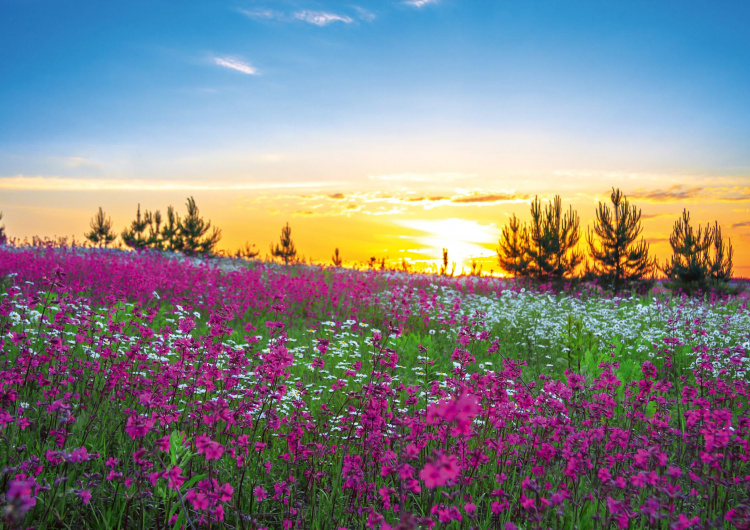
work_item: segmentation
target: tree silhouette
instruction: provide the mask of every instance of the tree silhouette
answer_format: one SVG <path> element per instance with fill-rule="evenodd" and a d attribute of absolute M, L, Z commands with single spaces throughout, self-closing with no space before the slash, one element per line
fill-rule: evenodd
<path fill-rule="evenodd" d="M 173 206 L 170 205 L 167 210 L 167 215 L 165 223 L 161 230 L 161 242 L 164 249 L 170 251 L 177 252 L 182 250 L 182 241 L 180 233 L 181 220 L 179 216 L 175 211 Z"/>
<path fill-rule="evenodd" d="M 655 261 L 649 257 L 649 244 L 642 238 L 636 241 L 642 230 L 640 221 L 642 212 L 634 206 L 630 206 L 629 202 L 619 189 L 613 188 L 610 198 L 612 206 L 599 202 L 593 231 L 587 231 L 587 242 L 593 262 L 593 272 L 601 277 L 605 284 L 612 285 L 617 294 L 629 282 L 642 279 L 654 271 Z M 594 240 L 594 233 L 598 238 L 598 242 Z"/>
<path fill-rule="evenodd" d="M 690 290 L 696 287 L 702 287 L 708 279 L 722 282 L 731 278 L 733 266 L 733 250 L 730 239 L 725 245 L 718 222 L 713 225 L 707 224 L 705 228 L 698 226 L 697 231 L 691 226 L 689 212 L 684 208 L 682 217 L 675 222 L 669 241 L 673 251 L 673 255 L 665 264 L 662 270 L 666 276 Z"/>
<path fill-rule="evenodd" d="M 339 249 L 340 248 L 336 247 L 334 253 L 332 256 L 332 260 L 334 267 L 341 267 L 342 265 L 342 258 L 339 251 Z"/>
<path fill-rule="evenodd" d="M 452 269 L 449 275 L 448 271 L 448 267 L 449 261 L 448 251 L 447 247 L 442 249 L 443 257 L 440 272 L 441 275 L 448 275 L 452 277 L 454 275 L 456 266 L 455 261 L 452 265 Z"/>
<path fill-rule="evenodd" d="M 234 257 L 241 259 L 252 259 L 258 256 L 259 251 L 254 244 L 250 246 L 249 242 L 246 242 L 244 247 L 237 250 Z"/>
<path fill-rule="evenodd" d="M 282 259 L 287 266 L 290 261 L 294 260 L 297 254 L 295 246 L 291 238 L 291 229 L 287 221 L 285 228 L 283 226 L 279 243 L 275 247 L 271 245 L 270 249 L 272 256 Z"/>
<path fill-rule="evenodd" d="M 90 223 L 91 231 L 84 234 L 85 238 L 89 240 L 93 244 L 106 247 L 118 237 L 112 230 L 112 222 L 111 218 L 106 217 L 101 207 L 99 207 L 98 211 L 92 219 Z"/>
<path fill-rule="evenodd" d="M 540 278 L 555 277 L 559 278 L 572 273 L 582 261 L 582 254 L 575 249 L 580 237 L 579 217 L 572 207 L 563 215 L 561 197 L 557 194 L 553 200 L 542 209 L 540 200 L 536 196 L 531 206 L 531 219 L 529 231 L 529 254 L 535 275 Z"/>
<path fill-rule="evenodd" d="M 0 245 L 3 245 L 7 243 L 7 236 L 5 232 L 5 225 L 3 224 L 4 225 L 0 225 Z M 0 220 L 2 220 L 3 214 L 4 213 L 0 212 Z"/>
<path fill-rule="evenodd" d="M 131 226 L 123 230 L 121 237 L 125 245 L 136 250 L 142 250 L 148 246 L 148 238 L 145 233 L 148 223 L 141 215 L 140 204 L 138 204 L 136 219 L 131 222 Z"/>
<path fill-rule="evenodd" d="M 148 231 L 147 242 L 147 246 L 154 249 L 161 250 L 163 249 L 163 239 L 161 231 L 161 225 L 162 219 L 160 211 L 156 210 L 155 212 L 146 211 L 144 215 L 144 220 L 147 224 Z"/>
<path fill-rule="evenodd" d="M 531 203 L 531 219 L 528 225 L 521 225 L 514 214 L 508 226 L 504 227 L 497 251 L 499 264 L 506 271 L 517 277 L 530 276 L 540 280 L 559 278 L 572 274 L 582 261 L 582 254 L 576 249 L 580 236 L 580 220 L 572 205 L 567 212 L 562 213 L 562 200 L 558 194 L 553 200 L 542 208 L 541 202 L 537 196 Z"/>
<path fill-rule="evenodd" d="M 525 277 L 531 275 L 531 260 L 528 254 L 528 250 L 530 243 L 527 229 L 525 225 L 522 226 L 518 218 L 513 214 L 508 225 L 504 226 L 501 235 L 497 252 L 499 264 L 502 269 L 516 277 Z"/>
<path fill-rule="evenodd" d="M 211 221 L 206 221 L 200 216 L 199 210 L 192 196 L 187 199 L 187 214 L 182 220 L 179 225 L 179 233 L 181 249 L 186 255 L 205 254 L 213 254 L 216 246 L 221 238 L 221 230 L 214 226 L 210 234 L 207 233 L 211 228 Z"/>
<path fill-rule="evenodd" d="M 714 280 L 723 281 L 727 281 L 731 278 L 733 270 L 733 248 L 729 239 L 725 248 L 720 226 L 716 220 L 713 229 L 713 252 L 707 257 L 708 271 L 709 277 Z"/>

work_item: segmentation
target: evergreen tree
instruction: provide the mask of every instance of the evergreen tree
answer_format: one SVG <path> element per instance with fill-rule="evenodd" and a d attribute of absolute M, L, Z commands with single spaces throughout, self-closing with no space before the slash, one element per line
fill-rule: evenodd
<path fill-rule="evenodd" d="M 554 199 L 543 208 L 537 196 L 531 204 L 531 219 L 528 225 L 522 225 L 514 215 L 509 225 L 504 227 L 498 250 L 498 260 L 503 269 L 517 277 L 530 276 L 540 280 L 563 277 L 573 274 L 582 260 L 582 254 L 576 249 L 580 236 L 580 220 L 572 206 L 563 214 L 561 197 L 557 194 Z"/>
<path fill-rule="evenodd" d="M 170 205 L 167 210 L 167 214 L 166 221 L 161 230 L 161 240 L 164 250 L 176 252 L 181 251 L 183 247 L 182 240 L 180 236 L 181 219 L 175 211 L 173 206 Z"/>
<path fill-rule="evenodd" d="M 254 244 L 250 246 L 249 242 L 246 242 L 244 247 L 237 250 L 235 257 L 239 259 L 252 259 L 258 256 L 259 251 Z"/>
<path fill-rule="evenodd" d="M 280 239 L 280 243 L 274 247 L 272 244 L 270 248 L 272 256 L 282 259 L 286 265 L 287 265 L 296 258 L 297 252 L 294 244 L 291 238 L 291 229 L 288 223 L 282 229 Z"/>
<path fill-rule="evenodd" d="M 528 254 L 529 242 L 528 232 L 525 225 L 522 226 L 519 220 L 514 213 L 509 224 L 503 227 L 501 237 L 497 251 L 499 264 L 502 269 L 516 277 L 525 277 L 531 274 L 531 262 Z"/>
<path fill-rule="evenodd" d="M 449 275 L 448 270 L 449 258 L 448 253 L 448 249 L 443 247 L 442 251 L 443 255 L 443 259 L 440 271 L 440 275 L 448 275 L 452 277 L 454 275 L 456 266 L 455 261 L 452 265 L 452 268 Z"/>
<path fill-rule="evenodd" d="M 4 225 L 0 225 L 0 245 L 3 245 L 7 243 L 7 236 L 5 232 L 5 225 L 3 224 Z M 3 216 L 2 212 L 0 212 L 0 220 L 2 220 L 2 216 Z"/>
<path fill-rule="evenodd" d="M 182 220 L 179 225 L 179 233 L 181 249 L 184 253 L 189 255 L 202 254 L 213 254 L 216 246 L 221 238 L 221 230 L 215 227 L 209 235 L 208 232 L 211 228 L 211 221 L 206 221 L 200 217 L 199 210 L 192 195 L 187 201 L 187 215 Z"/>
<path fill-rule="evenodd" d="M 144 215 L 144 220 L 148 226 L 147 247 L 150 248 L 159 250 L 163 250 L 163 240 L 161 232 L 161 225 L 162 219 L 159 209 L 154 212 L 146 211 Z"/>
<path fill-rule="evenodd" d="M 731 279 L 733 268 L 733 248 L 729 239 L 725 248 L 720 226 L 716 220 L 713 229 L 713 252 L 706 256 L 708 268 L 708 275 L 712 280 L 723 281 L 727 281 Z"/>
<path fill-rule="evenodd" d="M 147 221 L 141 216 L 140 204 L 138 204 L 136 219 L 131 222 L 131 226 L 123 230 L 121 237 L 125 245 L 136 250 L 142 250 L 148 246 L 148 238 L 145 232 L 148 225 Z"/>
<path fill-rule="evenodd" d="M 339 247 L 335 248 L 334 254 L 332 256 L 332 260 L 334 267 L 341 267 L 342 265 L 342 258 L 339 252 Z"/>
<path fill-rule="evenodd" d="M 733 267 L 733 250 L 730 239 L 725 246 L 719 225 L 716 221 L 713 226 L 707 224 L 705 228 L 698 226 L 697 231 L 691 226 L 689 213 L 685 208 L 681 218 L 676 221 L 669 239 L 674 254 L 665 264 L 662 270 L 667 277 L 678 282 L 679 286 L 684 287 L 688 290 L 705 286 L 707 280 L 713 280 L 721 282 L 730 280 Z"/>
<path fill-rule="evenodd" d="M 112 222 L 111 218 L 106 217 L 101 207 L 100 206 L 97 213 L 91 220 L 90 225 L 91 231 L 84 234 L 85 238 L 93 244 L 106 247 L 118 237 L 112 230 Z"/>
<path fill-rule="evenodd" d="M 542 211 L 540 200 L 536 196 L 531 206 L 531 221 L 529 227 L 529 239 L 530 243 L 528 253 L 531 260 L 531 264 L 534 275 L 541 279 L 552 277 L 560 278 L 573 273 L 582 260 L 582 254 L 575 249 L 580 237 L 580 222 L 577 214 L 572 207 L 563 215 L 561 197 L 557 194 L 552 202 L 548 203 Z"/>
<path fill-rule="evenodd" d="M 599 202 L 594 229 L 587 232 L 587 242 L 593 263 L 592 272 L 602 278 L 605 283 L 613 286 L 617 293 L 629 282 L 640 280 L 653 272 L 655 267 L 655 261 L 649 257 L 649 244 L 642 238 L 636 241 L 642 231 L 641 222 L 641 211 L 634 206 L 630 206 L 629 202 L 619 189 L 613 188 L 610 198 L 613 208 Z M 598 245 L 594 238 L 594 233 L 598 238 Z"/>

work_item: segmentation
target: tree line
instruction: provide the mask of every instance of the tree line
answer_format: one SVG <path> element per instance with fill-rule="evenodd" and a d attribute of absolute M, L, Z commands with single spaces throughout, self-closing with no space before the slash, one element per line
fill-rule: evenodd
<path fill-rule="evenodd" d="M 689 290 L 723 283 L 731 279 L 733 266 L 733 249 L 730 240 L 725 241 L 718 223 L 695 227 L 691 224 L 689 213 L 686 209 L 675 223 L 669 239 L 673 254 L 662 266 L 649 253 L 649 244 L 641 236 L 641 210 L 630 204 L 626 196 L 618 189 L 613 188 L 610 198 L 610 204 L 599 202 L 593 228 L 586 231 L 585 244 L 579 245 L 581 234 L 579 216 L 572 207 L 563 213 L 562 201 L 559 195 L 544 206 L 536 196 L 530 206 L 531 220 L 523 224 L 514 214 L 502 230 L 497 254 L 500 267 L 512 276 L 542 281 L 555 280 L 573 276 L 585 257 L 582 248 L 588 250 L 584 277 L 598 277 L 603 285 L 618 292 L 654 276 L 658 270 L 678 286 Z"/>
<path fill-rule="evenodd" d="M 151 249 L 178 252 L 193 256 L 198 255 L 214 255 L 219 253 L 216 248 L 221 238 L 221 230 L 202 217 L 192 195 L 186 202 L 187 212 L 182 218 L 170 204 L 164 218 L 159 210 L 142 212 L 139 203 L 135 218 L 119 235 L 124 245 L 135 250 Z M 100 207 L 90 222 L 90 229 L 84 236 L 91 244 L 106 248 L 117 240 L 118 235 L 113 229 L 112 219 Z M 271 256 L 282 259 L 286 265 L 297 260 L 297 251 L 291 236 L 291 229 L 288 222 L 282 231 L 279 243 L 270 247 Z M 251 259 L 258 256 L 259 252 L 255 246 L 246 243 L 244 247 L 237 250 L 233 256 L 239 258 Z"/>
<path fill-rule="evenodd" d="M 693 226 L 686 208 L 675 223 L 669 241 L 673 255 L 661 265 L 650 255 L 648 242 L 642 237 L 641 210 L 635 207 L 619 189 L 612 188 L 609 203 L 598 202 L 594 224 L 585 234 L 585 242 L 581 242 L 580 218 L 572 206 L 564 212 L 560 195 L 544 205 L 537 195 L 530 204 L 530 220 L 524 223 L 514 214 L 502 230 L 497 251 L 498 263 L 503 271 L 515 277 L 544 282 L 574 277 L 585 260 L 584 278 L 598 278 L 603 285 L 618 292 L 653 278 L 659 270 L 677 286 L 687 290 L 721 285 L 732 278 L 734 253 L 730 238 L 725 240 L 718 222 L 701 226 Z M 186 213 L 181 217 L 170 204 L 164 217 L 159 210 L 142 212 L 139 203 L 134 220 L 118 234 L 124 245 L 135 250 L 152 249 L 179 252 L 189 255 L 213 255 L 221 238 L 221 230 L 202 218 L 193 196 L 186 201 Z M 85 236 L 91 244 L 107 247 L 117 239 L 110 220 L 100 206 Z M 282 229 L 278 244 L 270 246 L 270 255 L 288 264 L 297 261 L 297 252 L 288 222 Z M 260 251 L 246 242 L 245 247 L 235 251 L 235 257 L 250 259 L 257 257 Z M 448 249 L 444 248 L 440 274 L 453 276 L 455 263 L 449 273 Z M 337 247 L 331 259 L 334 267 L 341 267 L 344 261 Z M 0 225 L 0 245 L 7 241 L 4 226 Z M 368 268 L 375 269 L 379 261 L 372 256 Z M 476 262 L 472 266 L 472 274 L 482 274 Z M 409 272 L 409 266 L 404 259 L 402 269 Z M 378 264 L 385 270 L 385 259 Z"/>

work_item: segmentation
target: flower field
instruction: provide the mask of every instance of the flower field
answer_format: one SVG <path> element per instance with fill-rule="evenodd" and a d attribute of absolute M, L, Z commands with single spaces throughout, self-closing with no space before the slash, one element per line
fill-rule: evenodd
<path fill-rule="evenodd" d="M 455 278 L 241 262 L 200 262 L 148 254 L 42 249 L 0 249 L 0 433 L 2 522 L 9 528 L 130 528 L 343 529 L 750 528 L 750 426 L 748 377 L 750 318 L 745 297 L 691 299 L 662 293 L 613 299 L 591 288 L 556 293 L 490 278 Z"/>

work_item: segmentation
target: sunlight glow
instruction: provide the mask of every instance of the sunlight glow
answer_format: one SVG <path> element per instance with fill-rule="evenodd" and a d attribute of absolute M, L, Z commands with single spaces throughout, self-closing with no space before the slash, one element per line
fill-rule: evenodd
<path fill-rule="evenodd" d="M 454 261 L 456 265 L 456 273 L 461 273 L 464 267 L 469 268 L 472 261 L 494 256 L 500 231 L 495 225 L 484 225 L 474 221 L 456 218 L 435 220 L 407 220 L 397 221 L 398 225 L 424 233 L 406 237 L 424 247 L 422 251 L 427 258 L 424 263 L 434 265 L 439 269 L 442 263 L 442 249 L 447 247 L 449 255 L 449 269 Z"/>

